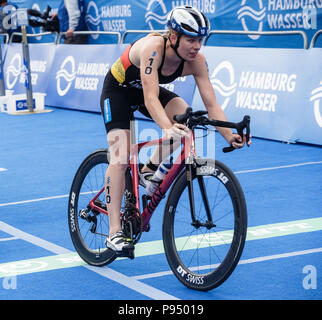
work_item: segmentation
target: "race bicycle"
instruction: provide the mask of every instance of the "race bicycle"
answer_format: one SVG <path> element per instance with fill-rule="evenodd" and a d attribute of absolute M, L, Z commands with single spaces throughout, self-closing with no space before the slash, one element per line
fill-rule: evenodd
<path fill-rule="evenodd" d="M 141 149 L 167 142 L 163 138 L 136 144 L 134 131 L 131 127 L 131 154 L 128 167 L 125 174 L 125 190 L 122 202 L 121 222 L 124 236 L 134 245 L 138 242 L 143 232 L 149 231 L 152 214 L 170 189 L 166 202 L 163 216 L 162 237 L 165 254 L 170 267 L 176 278 L 189 288 L 196 290 L 207 291 L 219 286 L 229 277 L 237 265 L 243 250 L 247 232 L 247 211 L 245 199 L 241 186 L 234 174 L 228 167 L 218 160 L 197 157 L 195 145 L 195 129 L 200 127 L 206 130 L 211 126 L 234 128 L 241 137 L 245 134 L 247 143 L 250 138 L 250 117 L 246 115 L 241 122 L 234 122 L 211 120 L 206 117 L 207 111 L 193 111 L 189 107 L 184 114 L 175 116 L 175 121 L 186 125 L 190 130 L 187 138 L 182 139 L 181 151 L 165 178 L 151 197 L 145 194 L 140 196 L 138 169 L 139 171 L 138 156 Z M 109 164 L 109 149 L 101 149 L 93 152 L 82 162 L 74 178 L 69 195 L 68 212 L 69 230 L 75 248 L 80 257 L 90 265 L 103 266 L 117 259 L 117 254 L 105 246 L 105 239 L 108 234 L 109 226 L 104 183 L 106 169 Z M 224 152 L 234 151 L 234 146 L 223 148 Z M 128 252 L 128 258 L 134 259 L 134 250 Z"/>

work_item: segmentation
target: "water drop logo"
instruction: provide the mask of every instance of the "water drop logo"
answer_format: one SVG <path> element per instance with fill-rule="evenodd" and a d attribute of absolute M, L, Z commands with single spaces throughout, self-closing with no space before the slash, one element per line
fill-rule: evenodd
<path fill-rule="evenodd" d="M 88 4 L 86 12 L 85 19 L 86 23 L 89 28 L 89 30 L 98 31 L 100 30 L 100 26 L 99 26 L 101 22 L 98 8 L 95 2 L 94 1 L 90 1 Z M 97 39 L 99 35 L 98 34 L 95 34 L 91 35 L 93 39 Z"/>
<path fill-rule="evenodd" d="M 229 102 L 232 95 L 236 92 L 237 82 L 235 82 L 235 74 L 234 69 L 231 63 L 227 60 L 220 63 L 214 70 L 211 76 L 210 80 L 215 91 L 215 92 L 220 94 L 224 99 L 222 103 L 221 101 L 221 106 L 224 111 Z M 225 85 L 222 80 L 226 83 Z"/>
<path fill-rule="evenodd" d="M 145 15 L 145 20 L 151 30 L 158 29 L 165 29 L 165 26 L 167 21 L 167 17 L 168 13 L 167 14 L 167 9 L 163 1 L 164 0 L 150 0 L 147 7 L 147 12 Z"/>
<path fill-rule="evenodd" d="M 7 89 L 12 89 L 15 85 L 20 74 L 22 69 L 22 58 L 20 54 L 18 53 L 16 53 L 11 60 L 7 69 L 6 76 L 6 83 Z"/>
<path fill-rule="evenodd" d="M 72 81 L 74 80 L 76 76 L 75 67 L 75 61 L 73 57 L 69 56 L 64 59 L 64 60 L 60 67 L 60 70 L 56 73 L 57 87 L 57 91 L 60 96 L 64 96 L 68 91 L 72 85 Z M 64 87 L 62 90 L 62 85 L 64 85 Z"/>
<path fill-rule="evenodd" d="M 322 99 L 322 82 L 321 80 L 319 87 L 315 88 L 317 89 L 312 90 L 311 95 L 310 101 L 313 101 L 314 103 L 314 115 L 318 125 L 322 128 L 322 117 L 320 109 L 320 102 Z"/>
<path fill-rule="evenodd" d="M 266 12 L 266 7 L 263 6 L 263 4 L 262 0 L 258 0 L 258 10 L 255 9 L 247 5 L 246 4 L 247 0 L 242 0 L 241 7 L 237 12 L 237 18 L 241 21 L 244 31 L 256 31 L 256 30 L 250 30 L 248 29 L 248 25 L 255 26 L 255 29 L 257 26 L 257 31 L 261 32 L 263 28 L 263 19 L 265 18 Z M 259 35 L 248 35 L 248 37 L 254 40 L 256 40 L 261 36 Z"/>

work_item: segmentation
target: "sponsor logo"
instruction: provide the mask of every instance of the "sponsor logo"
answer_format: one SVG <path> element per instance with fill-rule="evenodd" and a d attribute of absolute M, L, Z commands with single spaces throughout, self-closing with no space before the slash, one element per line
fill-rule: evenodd
<path fill-rule="evenodd" d="M 166 29 L 167 17 L 172 8 L 185 5 L 192 6 L 198 9 L 206 14 L 214 14 L 215 10 L 215 0 L 193 0 L 195 1 L 187 0 L 171 0 L 171 8 L 168 10 L 165 4 L 168 1 L 160 0 L 150 0 L 147 6 L 145 17 L 145 21 L 148 25 L 151 30 L 157 29 L 161 30 Z"/>
<path fill-rule="evenodd" d="M 12 58 L 7 69 L 6 76 L 6 84 L 8 89 L 12 89 L 15 85 L 20 74 L 22 67 L 22 58 L 20 54 L 18 53 L 16 53 Z"/>
<path fill-rule="evenodd" d="M 320 106 L 320 101 L 322 101 L 322 81 L 321 81 L 319 86 L 313 90 L 312 89 L 310 101 L 312 101 L 314 106 L 314 113 L 315 119 L 318 125 L 322 128 L 322 118 Z"/>
<path fill-rule="evenodd" d="M 178 265 L 177 269 L 176 269 L 180 276 L 185 279 L 185 280 L 189 282 L 197 285 L 201 285 L 204 284 L 204 276 L 199 276 L 192 274 L 188 273 L 181 265 Z"/>
<path fill-rule="evenodd" d="M 67 56 L 62 63 L 59 70 L 56 74 L 57 86 L 57 91 L 60 96 L 64 96 L 69 90 L 72 84 L 72 82 L 75 78 L 76 77 L 75 66 L 75 61 L 73 57 L 71 56 Z"/>
<path fill-rule="evenodd" d="M 259 32 L 263 31 L 263 25 L 265 22 L 265 29 L 273 31 L 299 29 L 317 29 L 317 8 L 322 8 L 322 2 L 319 0 L 268 0 L 263 5 L 263 0 L 252 1 L 242 0 L 240 9 L 237 12 L 237 18 L 241 23 L 244 31 L 255 31 Z M 256 40 L 260 38 L 260 35 L 247 35 L 251 39 Z"/>
<path fill-rule="evenodd" d="M 6 88 L 10 90 L 14 88 L 17 82 L 23 84 L 24 84 L 27 79 L 28 70 L 26 64 L 26 60 L 23 64 L 23 60 L 20 53 L 16 53 L 12 58 L 7 68 L 6 75 Z M 37 85 L 39 73 L 45 73 L 47 68 L 47 61 L 43 60 L 34 60 L 36 59 L 30 61 L 30 66 L 32 85 Z"/>
<path fill-rule="evenodd" d="M 222 109 L 224 110 L 227 106 L 230 100 L 232 95 L 236 92 L 236 88 L 237 84 L 235 81 L 235 76 L 234 69 L 232 65 L 229 61 L 226 60 L 222 62 L 214 69 L 210 80 L 216 93 L 218 92 L 224 99 L 221 104 Z M 223 78 L 227 79 L 225 83 L 225 84 L 220 80 L 221 79 L 221 73 Z"/>
<path fill-rule="evenodd" d="M 274 30 L 304 29 L 317 29 L 317 8 L 322 8 L 322 2 L 319 0 L 269 0 L 267 6 L 267 20 L 269 29 Z"/>
<path fill-rule="evenodd" d="M 247 0 L 242 0 L 241 7 L 237 12 L 237 17 L 239 21 L 240 19 L 244 31 L 254 31 L 261 32 L 263 29 L 263 21 L 265 17 L 266 13 L 265 14 L 266 9 L 263 5 L 262 0 L 258 0 L 257 3 L 257 9 L 253 8 L 246 4 Z M 248 35 L 249 39 L 257 40 L 260 36 L 261 35 Z M 248 29 L 248 25 L 255 26 L 255 30 Z"/>
<path fill-rule="evenodd" d="M 168 12 L 163 0 L 150 0 L 147 7 L 147 11 L 145 15 L 145 20 L 151 30 L 156 29 L 161 29 L 165 27 L 166 25 Z"/>
<path fill-rule="evenodd" d="M 127 22 L 126 18 L 130 18 L 132 17 L 132 13 L 131 4 L 125 4 L 121 5 L 114 5 L 110 6 L 106 5 L 100 7 L 100 15 L 102 26 L 104 31 L 115 32 L 123 32 L 129 29 L 131 29 L 127 27 L 126 21 Z"/>
<path fill-rule="evenodd" d="M 103 63 L 80 62 L 76 63 L 73 56 L 67 56 L 63 61 L 60 68 L 56 74 L 57 86 L 57 91 L 60 96 L 66 95 L 72 86 L 73 84 L 73 88 L 77 90 L 92 91 L 97 91 L 99 82 L 101 78 L 104 78 L 109 68 L 109 64 Z"/>
<path fill-rule="evenodd" d="M 99 11 L 95 2 L 93 1 L 89 1 L 86 12 L 85 19 L 87 26 L 88 24 L 89 29 L 95 31 L 99 31 L 100 29 L 100 25 L 101 21 L 100 18 Z M 99 35 L 98 34 L 95 34 L 91 35 L 93 39 L 97 39 Z"/>
<path fill-rule="evenodd" d="M 236 77 L 234 68 L 230 61 L 225 60 L 218 65 L 214 70 L 211 76 L 211 82 L 216 93 L 220 97 L 218 100 L 224 110 L 228 105 L 232 105 L 230 102 L 234 96 L 235 99 L 233 103 L 236 108 L 245 108 L 253 110 L 275 112 L 277 107 L 278 97 L 278 93 L 289 92 L 294 92 L 296 85 L 296 81 L 297 75 L 278 72 L 267 72 L 247 70 L 242 70 L 238 76 Z"/>

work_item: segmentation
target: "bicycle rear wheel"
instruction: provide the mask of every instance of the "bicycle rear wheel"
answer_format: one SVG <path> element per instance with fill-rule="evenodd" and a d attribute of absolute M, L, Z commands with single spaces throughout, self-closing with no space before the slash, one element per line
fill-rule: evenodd
<path fill-rule="evenodd" d="M 109 223 L 108 216 L 93 210 L 89 210 L 89 203 L 99 192 L 104 186 L 105 175 L 109 162 L 109 153 L 107 149 L 101 149 L 90 154 L 81 164 L 75 176 L 71 187 L 68 205 L 68 219 L 70 235 L 76 250 L 80 257 L 86 262 L 91 265 L 102 266 L 112 262 L 116 257 L 115 252 L 107 248 L 105 244 L 105 240 L 109 230 Z M 106 202 L 105 195 L 105 191 L 95 200 L 95 204 L 104 208 Z M 126 189 L 132 192 L 132 183 L 130 170 L 126 170 Z"/>
<path fill-rule="evenodd" d="M 242 253 L 246 237 L 247 225 L 247 210 L 244 196 L 241 186 L 232 171 L 221 162 L 210 159 L 197 160 L 204 165 L 197 166 L 192 173 L 193 190 L 195 206 L 195 221 L 192 220 L 187 175 L 185 170 L 174 184 L 168 197 L 163 220 L 163 243 L 168 262 L 175 276 L 186 286 L 192 289 L 204 291 L 210 290 L 220 285 L 230 276 L 237 264 Z M 206 213 L 206 198 L 210 213 L 210 218 Z"/>

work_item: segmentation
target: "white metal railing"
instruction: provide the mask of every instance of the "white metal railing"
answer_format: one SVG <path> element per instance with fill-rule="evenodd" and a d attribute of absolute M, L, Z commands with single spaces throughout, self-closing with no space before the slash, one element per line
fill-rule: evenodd
<path fill-rule="evenodd" d="M 310 43 L 310 48 L 313 48 L 315 45 L 315 43 L 320 34 L 322 34 L 322 29 L 320 30 L 318 30 L 313 36 Z"/>
<path fill-rule="evenodd" d="M 275 36 L 296 35 L 300 35 L 303 40 L 303 49 L 313 48 L 317 39 L 321 34 L 322 30 L 318 30 L 313 36 L 310 42 L 310 46 L 308 43 L 308 36 L 304 31 L 300 30 L 278 31 L 254 31 L 232 30 L 213 30 L 209 32 L 209 34 L 204 41 L 204 45 L 207 45 L 208 40 L 211 36 L 216 34 L 233 35 L 246 35 Z M 122 34 L 119 32 L 95 31 L 75 31 L 74 34 L 76 35 L 80 34 L 97 35 L 108 35 L 117 37 L 117 44 L 125 44 L 125 38 L 130 34 L 140 34 L 159 33 L 163 33 L 167 32 L 167 28 L 162 30 L 127 30 Z M 59 33 L 55 32 L 43 32 L 39 33 L 28 33 L 26 37 L 35 37 L 43 36 L 54 35 L 54 43 L 58 44 L 66 33 L 64 32 Z M 13 32 L 9 37 L 9 33 L 0 33 L 0 35 L 5 37 L 4 43 L 12 43 L 13 38 L 15 35 L 22 36 L 22 32 Z"/>
<path fill-rule="evenodd" d="M 4 43 L 8 43 L 9 39 L 9 37 L 8 33 L 0 33 L 0 37 L 1 36 L 5 37 L 5 39 Z"/>
<path fill-rule="evenodd" d="M 120 32 L 116 32 L 98 31 L 74 31 L 73 34 L 76 35 L 108 35 L 117 36 L 117 44 L 121 44 L 121 36 Z M 56 43 L 59 44 L 61 40 L 62 36 L 63 36 L 67 33 L 65 32 L 61 32 L 60 34 L 59 32 L 57 39 L 56 38 Z"/>
<path fill-rule="evenodd" d="M 29 37 L 33 37 L 35 38 L 41 36 L 53 35 L 55 36 L 55 40 L 52 42 L 56 42 L 56 37 L 57 39 L 58 33 L 56 32 L 42 32 L 38 33 L 27 33 L 26 36 Z M 9 42 L 10 43 L 12 43 L 13 39 L 15 35 L 23 37 L 21 32 L 14 32 L 10 35 Z"/>
<path fill-rule="evenodd" d="M 125 40 L 125 37 L 129 34 L 141 34 L 158 33 L 163 33 L 167 32 L 167 29 L 162 29 L 164 30 L 128 30 L 123 33 L 121 39 L 121 44 L 124 44 Z"/>
<path fill-rule="evenodd" d="M 252 31 L 232 30 L 213 30 L 209 32 L 209 34 L 205 40 L 204 44 L 205 46 L 210 36 L 214 34 L 227 34 L 248 35 L 265 35 L 263 36 L 270 35 L 284 36 L 287 35 L 301 35 L 303 39 L 303 48 L 306 49 L 308 48 L 308 41 L 307 36 L 305 32 L 300 30 L 284 31 L 260 31 L 262 32 L 256 31 Z"/>

